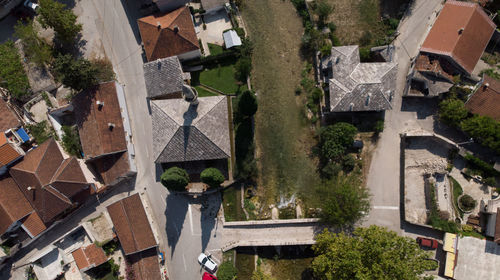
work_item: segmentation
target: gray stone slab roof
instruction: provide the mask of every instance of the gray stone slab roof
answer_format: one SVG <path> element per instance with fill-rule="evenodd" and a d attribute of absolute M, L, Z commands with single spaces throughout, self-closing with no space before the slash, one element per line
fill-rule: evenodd
<path fill-rule="evenodd" d="M 151 104 L 153 127 L 153 149 L 155 162 L 160 163 L 205 160 L 229 158 L 231 153 L 230 150 L 230 142 L 227 100 L 225 96 L 215 96 L 211 97 L 204 97 L 198 98 L 199 105 L 192 105 L 183 99 L 152 100 Z"/>
<path fill-rule="evenodd" d="M 329 82 L 330 100 L 330 108 L 331 112 L 361 111 L 377 111 L 386 110 L 391 108 L 391 100 L 396 87 L 395 83 L 397 72 L 397 64 L 388 62 L 380 63 L 360 63 L 359 51 L 358 46 L 342 46 L 340 47 L 333 47 L 330 57 L 322 61 L 322 65 L 331 67 L 332 77 Z"/>
<path fill-rule="evenodd" d="M 184 75 L 181 64 L 177 56 L 173 56 L 149 62 L 144 64 L 144 75 L 148 98 L 157 98 L 168 97 L 169 94 L 173 94 L 181 92 L 184 81 Z"/>

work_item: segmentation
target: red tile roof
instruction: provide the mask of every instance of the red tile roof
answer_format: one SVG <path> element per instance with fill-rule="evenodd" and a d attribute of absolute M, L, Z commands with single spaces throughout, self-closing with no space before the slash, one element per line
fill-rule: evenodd
<path fill-rule="evenodd" d="M 89 188 L 89 184 L 86 181 L 85 177 L 76 159 L 74 158 L 64 159 L 55 141 L 50 139 L 26 154 L 22 161 L 13 166 L 10 170 L 11 175 L 27 199 L 43 221 L 45 223 L 51 223 L 60 215 L 75 205 L 73 198 Z"/>
<path fill-rule="evenodd" d="M 126 255 L 128 255 L 146 250 L 153 247 L 156 247 L 157 245 L 139 194 L 136 194 L 123 199 L 108 206 L 107 209 L 122 247 Z"/>
<path fill-rule="evenodd" d="M 6 102 L 1 98 L 0 99 L 0 132 L 4 132 L 9 129 L 17 127 L 21 124 L 19 120 L 15 114 L 14 114 L 8 106 Z"/>
<path fill-rule="evenodd" d="M 158 257 L 156 248 L 152 248 L 126 257 L 128 261 L 132 267 L 135 275 L 134 279 L 139 280 L 161 279 L 161 274 L 159 266 Z"/>
<path fill-rule="evenodd" d="M 492 20 L 486 14 L 481 7 L 473 3 L 458 1 L 447 1 L 424 42 L 420 50 L 426 52 L 450 57 L 466 71 L 470 74 L 482 55 L 496 27 Z"/>
<path fill-rule="evenodd" d="M 26 230 L 34 237 L 38 235 L 43 232 L 46 228 L 45 224 L 43 222 L 40 217 L 36 212 L 32 212 L 23 222 L 23 225 Z"/>
<path fill-rule="evenodd" d="M 96 244 L 91 244 L 85 247 L 82 247 L 73 252 L 72 253 L 78 268 L 85 271 L 91 268 L 96 267 L 106 262 L 107 258 L 102 248 L 95 245 Z"/>
<path fill-rule="evenodd" d="M 17 159 L 21 156 L 14 148 L 11 144 L 7 143 L 0 146 L 0 167 L 7 165 Z"/>
<path fill-rule="evenodd" d="M 28 215 L 33 212 L 33 209 L 20 190 L 14 180 L 10 177 L 6 177 L 0 180 L 0 235 L 4 233 L 14 222 L 20 220 Z"/>
<path fill-rule="evenodd" d="M 199 45 L 191 15 L 187 5 L 166 14 L 157 14 L 145 17 L 138 20 L 138 25 L 141 36 L 148 61 L 153 61 L 160 58 L 164 58 L 181 54 L 199 49 Z M 178 29 L 176 32 L 176 26 Z"/>
<path fill-rule="evenodd" d="M 486 75 L 484 75 L 481 85 L 465 104 L 466 108 L 472 113 L 490 117 L 500 122 L 500 81 L 497 80 Z"/>
<path fill-rule="evenodd" d="M 122 152 L 127 150 L 127 145 L 126 143 L 122 117 L 116 90 L 116 85 L 114 81 L 100 84 L 75 96 L 72 101 L 74 108 L 75 115 L 84 154 L 86 159 L 89 159 L 112 153 Z M 114 124 L 114 128 L 110 129 L 109 123 Z M 98 101 L 103 102 L 102 106 L 97 104 Z"/>
<path fill-rule="evenodd" d="M 91 162 L 94 167 L 96 171 L 100 176 L 105 185 L 111 185 L 115 183 L 118 178 L 126 176 L 130 169 L 129 164 L 128 156 L 128 152 L 121 152 L 123 153 L 114 154 L 104 157 L 99 158 Z"/>

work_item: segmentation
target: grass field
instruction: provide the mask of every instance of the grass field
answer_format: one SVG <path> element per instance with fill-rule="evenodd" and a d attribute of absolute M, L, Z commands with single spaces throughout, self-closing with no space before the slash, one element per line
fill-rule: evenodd
<path fill-rule="evenodd" d="M 197 90 L 199 98 L 200 97 L 215 96 L 219 95 L 211 91 L 209 91 L 200 86 L 195 86 L 196 91 Z"/>
<path fill-rule="evenodd" d="M 209 68 L 205 68 L 204 70 L 197 72 L 191 72 L 193 86 L 198 86 L 200 83 L 214 88 L 219 90 L 227 94 L 234 94 L 238 92 L 246 90 L 247 88 L 246 84 L 242 85 L 238 85 L 236 80 L 234 77 L 235 73 L 234 64 L 228 63 L 222 63 Z"/>
<path fill-rule="evenodd" d="M 241 191 L 233 187 L 224 189 L 223 195 L 223 202 L 225 221 L 239 221 L 246 220 L 246 217 L 242 209 L 241 200 Z"/>
<path fill-rule="evenodd" d="M 259 174 L 257 195 L 262 198 L 264 204 L 276 203 L 281 196 L 288 197 L 295 192 L 304 193 L 318 180 L 314 163 L 309 156 L 311 148 L 315 143 L 310 129 L 304 116 L 304 102 L 301 96 L 296 96 L 294 91 L 299 84 L 304 63 L 300 55 L 300 47 L 303 30 L 302 23 L 290 1 L 256 0 L 243 6 L 242 11 L 243 17 L 254 45 L 252 81 L 253 89 L 257 92 L 259 107 L 256 117 L 256 157 L 258 161 Z"/>
<path fill-rule="evenodd" d="M 223 50 L 222 46 L 221 46 L 214 44 L 208 43 L 209 51 L 210 51 L 210 55 L 217 55 L 222 53 L 223 51 Z"/>

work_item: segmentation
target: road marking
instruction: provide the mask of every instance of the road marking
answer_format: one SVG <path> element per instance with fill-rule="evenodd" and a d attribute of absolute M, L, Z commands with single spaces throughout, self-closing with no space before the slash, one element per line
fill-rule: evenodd
<path fill-rule="evenodd" d="M 185 272 L 187 272 L 187 268 L 185 259 L 185 255 L 183 253 L 182 255 L 184 268 L 185 270 Z"/>
<path fill-rule="evenodd" d="M 399 210 L 399 207 L 397 206 L 374 206 L 373 209 L 388 210 Z"/>
<path fill-rule="evenodd" d="M 188 205 L 189 218 L 191 233 L 193 236 L 194 232 L 193 228 L 192 215 L 191 204 Z"/>

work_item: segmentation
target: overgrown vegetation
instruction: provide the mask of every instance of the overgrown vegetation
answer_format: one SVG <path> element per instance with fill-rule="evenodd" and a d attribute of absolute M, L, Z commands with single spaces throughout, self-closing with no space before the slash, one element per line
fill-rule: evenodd
<path fill-rule="evenodd" d="M 494 178 L 500 176 L 500 172 L 494 169 L 493 165 L 486 162 L 470 154 L 466 154 L 465 158 L 467 165 L 467 167 L 470 172 L 470 174 L 476 175 L 480 175 L 481 177 L 486 179 L 491 178 L 494 180 L 496 179 Z M 492 180 L 487 180 L 490 181 Z M 496 184 L 491 184 L 494 185 Z"/>
<path fill-rule="evenodd" d="M 312 69 L 312 64 L 308 63 L 307 62 L 301 74 L 302 78 L 301 83 L 302 90 L 299 92 L 304 91 L 307 95 L 306 108 L 311 112 L 312 116 L 310 119 L 312 123 L 316 123 L 319 117 L 320 103 L 323 96 L 323 91 L 319 88 L 315 86 L 315 81 L 310 78 Z"/>
<path fill-rule="evenodd" d="M 177 167 L 172 167 L 164 171 L 164 172 L 161 176 L 161 182 L 167 189 L 175 191 L 185 191 L 187 186 L 189 182 L 189 177 L 187 173 L 184 169 Z"/>
<path fill-rule="evenodd" d="M 220 265 L 218 270 L 217 273 L 217 278 L 221 280 L 233 280 L 235 277 L 237 273 L 237 269 L 234 267 L 233 262 L 229 261 L 225 261 Z"/>
<path fill-rule="evenodd" d="M 14 97 L 18 99 L 30 94 L 30 88 L 27 76 L 22 65 L 20 56 L 17 49 L 12 41 L 8 41 L 0 45 L 0 76 L 1 86 L 6 88 Z"/>
<path fill-rule="evenodd" d="M 71 9 L 66 9 L 66 5 L 62 3 L 52 0 L 40 0 L 39 3 L 40 5 L 38 21 L 39 21 L 43 28 L 52 28 L 56 34 L 56 37 L 65 43 L 69 44 L 75 42 L 76 36 L 82 31 L 82 25 L 76 22 L 77 17 Z"/>
<path fill-rule="evenodd" d="M 81 158 L 82 156 L 82 150 L 79 136 L 78 132 L 75 127 L 69 126 L 62 126 L 63 135 L 62 136 L 62 145 L 64 149 L 67 153 L 76 157 Z"/>
<path fill-rule="evenodd" d="M 49 123 L 45 120 L 35 124 L 30 124 L 26 125 L 27 129 L 29 130 L 31 134 L 34 138 L 36 143 L 40 145 L 41 144 L 50 138 L 53 137 L 57 138 L 57 136 L 55 132 L 52 127 L 47 124 Z"/>
<path fill-rule="evenodd" d="M 41 67 L 50 64 L 53 58 L 52 53 L 52 49 L 50 45 L 39 37 L 38 34 L 39 30 L 31 19 L 27 19 L 26 24 L 19 20 L 14 27 L 15 32 L 14 35 L 21 40 L 22 45 L 25 57 L 30 61 Z"/>
<path fill-rule="evenodd" d="M 433 228 L 447 232 L 456 233 L 459 231 L 458 226 L 455 222 L 447 220 L 449 217 L 443 213 L 440 212 L 437 203 L 435 188 L 434 186 L 430 186 L 430 201 L 431 199 L 430 212 L 428 218 L 428 224 L 432 226 Z"/>
<path fill-rule="evenodd" d="M 255 177 L 257 173 L 254 151 L 255 149 L 253 123 L 253 117 L 257 110 L 257 100 L 253 92 L 247 90 L 236 98 L 236 106 L 233 106 L 233 117 L 235 132 L 235 145 L 236 167 L 236 178 L 251 179 Z"/>
<path fill-rule="evenodd" d="M 453 177 L 449 176 L 448 177 L 452 184 L 453 199 L 453 203 L 455 210 L 455 211 L 460 218 L 463 218 L 463 212 L 458 206 L 458 200 L 459 196 L 463 194 L 463 190 L 461 186 Z"/>

